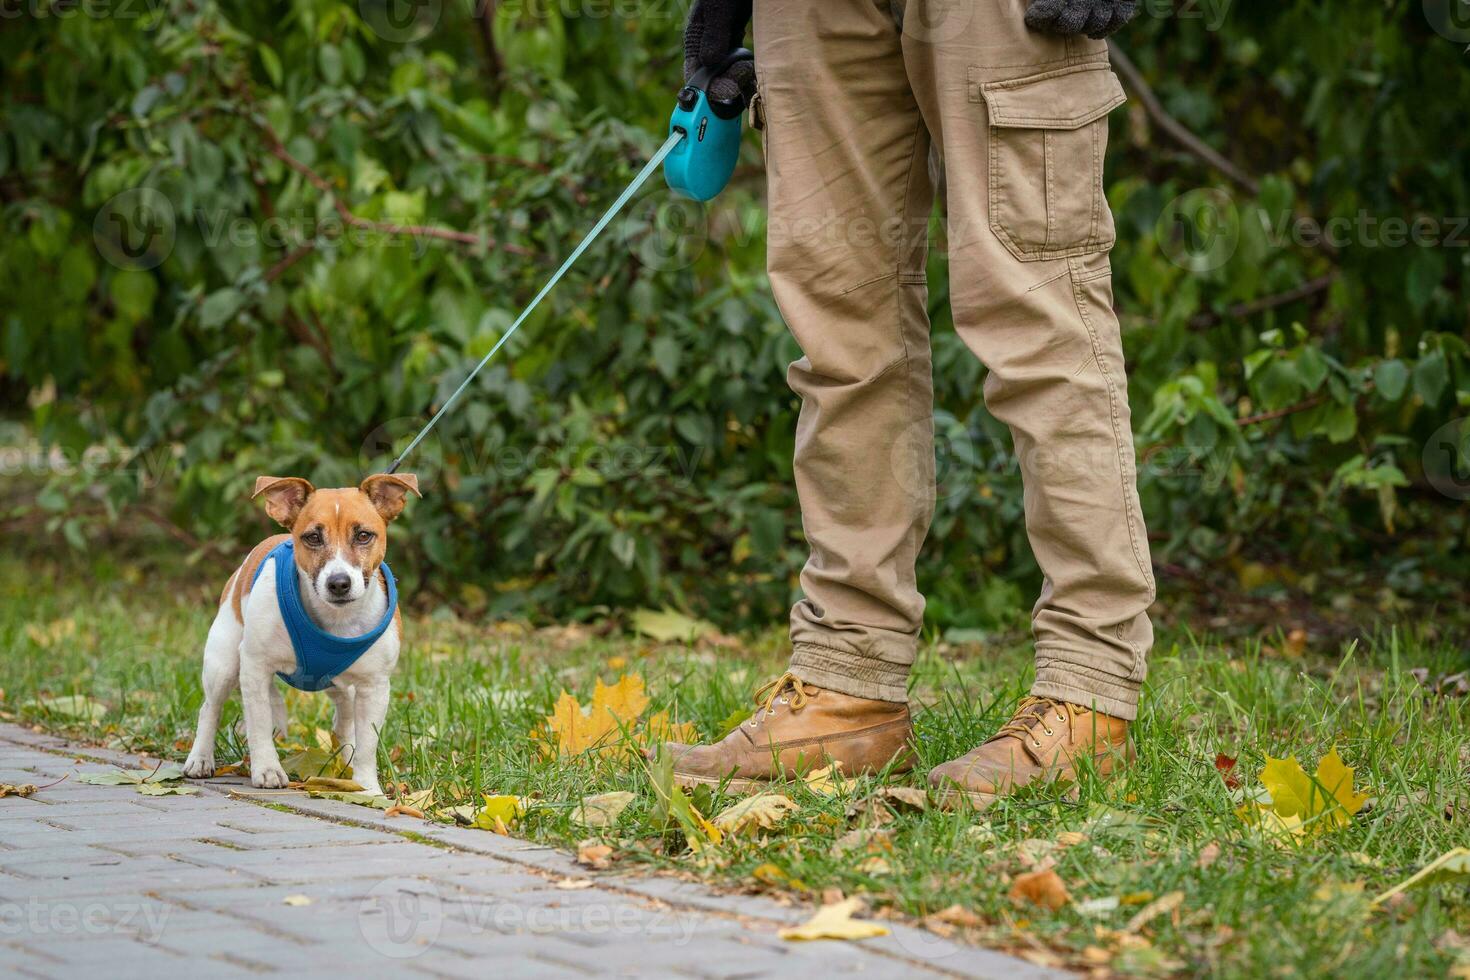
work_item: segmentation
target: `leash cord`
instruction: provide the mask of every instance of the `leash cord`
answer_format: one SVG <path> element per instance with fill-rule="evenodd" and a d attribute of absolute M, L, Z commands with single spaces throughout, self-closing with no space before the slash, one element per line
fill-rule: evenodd
<path fill-rule="evenodd" d="M 683 130 L 675 130 L 664 143 L 519 315 L 508 329 L 388 468 L 385 473 L 394 474 L 404 461 L 458 400 L 474 379 L 504 345 L 589 246 L 597 239 L 616 215 L 685 136 Z"/>

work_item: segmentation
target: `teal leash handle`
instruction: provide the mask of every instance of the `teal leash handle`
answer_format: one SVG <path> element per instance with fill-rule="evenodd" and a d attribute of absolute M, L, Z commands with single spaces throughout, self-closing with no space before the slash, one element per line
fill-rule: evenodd
<path fill-rule="evenodd" d="M 406 459 L 457 401 L 482 369 L 487 365 L 584 252 L 601 234 L 616 215 L 685 137 L 685 132 L 672 132 L 664 143 L 513 322 L 507 330 L 409 444 L 385 471 L 389 474 L 395 473 Z"/>
<path fill-rule="evenodd" d="M 748 49 L 740 48 L 730 53 L 722 64 L 704 67 L 692 75 L 679 92 L 669 125 L 669 133 L 682 133 L 688 137 L 665 161 L 665 180 L 671 190 L 685 197 L 702 202 L 709 202 L 725 188 L 732 176 L 738 161 L 742 137 L 741 117 L 746 107 L 744 96 L 723 100 L 711 100 L 708 85 L 738 61 L 754 60 L 754 55 Z"/>

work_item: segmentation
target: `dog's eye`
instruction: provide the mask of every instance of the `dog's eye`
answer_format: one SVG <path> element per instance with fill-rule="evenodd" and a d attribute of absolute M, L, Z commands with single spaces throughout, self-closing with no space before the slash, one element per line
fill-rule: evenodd
<path fill-rule="evenodd" d="M 324 542 L 324 538 L 320 531 L 310 531 L 302 536 L 302 541 L 310 547 L 320 547 Z"/>
<path fill-rule="evenodd" d="M 373 532 L 366 530 L 360 530 L 355 534 L 355 539 L 358 544 L 367 544 L 371 542 L 375 536 Z"/>

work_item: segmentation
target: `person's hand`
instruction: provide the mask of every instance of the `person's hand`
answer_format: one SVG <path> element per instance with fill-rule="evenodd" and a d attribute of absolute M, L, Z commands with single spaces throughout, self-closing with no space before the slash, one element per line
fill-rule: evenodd
<path fill-rule="evenodd" d="M 1102 39 L 1119 30 L 1134 18 L 1139 10 L 1137 0 L 1031 0 L 1025 15 L 1025 22 L 1028 27 L 1039 32 L 1064 36 L 1084 34 L 1092 39 Z"/>
<path fill-rule="evenodd" d="M 719 68 L 733 51 L 741 47 L 752 12 L 752 0 L 695 0 L 691 8 L 684 36 L 684 81 L 703 67 Z M 711 82 L 707 90 L 712 100 L 730 102 L 738 99 L 747 104 L 757 88 L 754 63 L 748 59 L 734 63 Z"/>

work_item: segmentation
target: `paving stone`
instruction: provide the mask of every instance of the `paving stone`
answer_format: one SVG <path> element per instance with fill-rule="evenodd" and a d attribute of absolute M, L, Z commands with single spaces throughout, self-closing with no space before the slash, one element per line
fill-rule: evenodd
<path fill-rule="evenodd" d="M 857 943 L 786 944 L 776 937 L 778 927 L 810 914 L 760 897 L 719 895 L 675 879 L 589 873 L 556 849 L 470 829 L 384 818 L 380 812 L 296 793 L 250 791 L 245 779 L 232 777 L 196 782 L 197 796 L 144 798 L 130 786 L 95 786 L 68 779 L 31 799 L 0 802 L 0 975 L 67 978 L 93 971 L 114 980 L 184 973 L 209 977 L 387 975 L 456 978 L 624 977 L 675 976 L 721 980 L 761 976 L 896 977 L 948 975 L 1033 980 L 1063 976 L 1007 956 L 962 946 L 902 925 L 889 937 Z M 14 726 L 0 725 L 0 774 L 66 774 L 140 765 L 136 756 L 73 745 Z M 554 887 L 566 877 L 589 882 L 579 890 Z M 443 847 L 409 840 L 401 831 L 424 835 Z M 307 904 L 286 904 L 295 894 L 308 896 Z"/>

